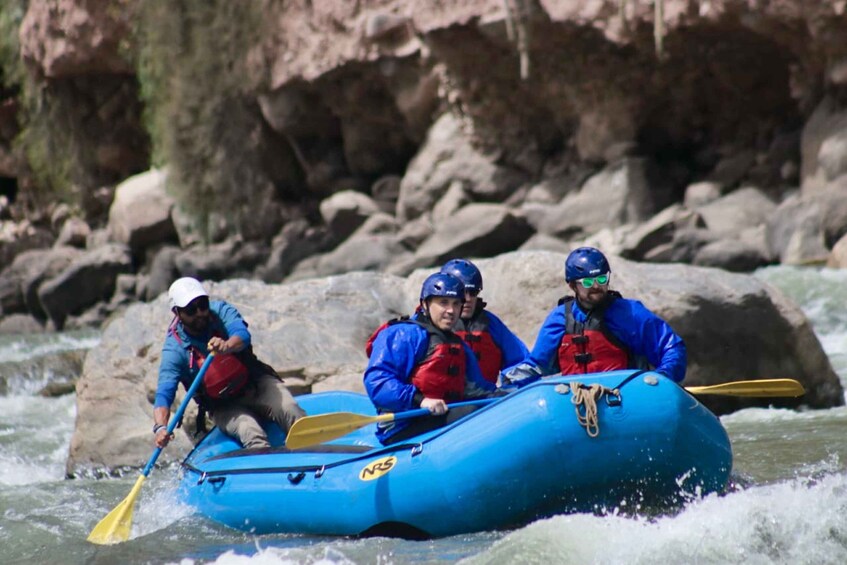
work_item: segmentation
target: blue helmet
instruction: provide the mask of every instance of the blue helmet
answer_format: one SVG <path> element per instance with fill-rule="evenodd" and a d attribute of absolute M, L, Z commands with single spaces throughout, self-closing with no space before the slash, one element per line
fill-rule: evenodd
<path fill-rule="evenodd" d="M 591 277 L 611 272 L 609 264 L 605 256 L 598 249 L 591 247 L 581 247 L 572 251 L 568 256 L 565 263 L 565 280 L 568 282 L 587 277 Z"/>
<path fill-rule="evenodd" d="M 464 285 L 461 280 L 451 274 L 443 273 L 436 273 L 427 277 L 422 286 L 419 300 L 424 301 L 431 297 L 442 297 L 457 298 L 464 301 Z"/>
<path fill-rule="evenodd" d="M 440 272 L 452 275 L 459 279 L 463 282 L 466 291 L 481 291 L 483 287 L 482 275 L 479 269 L 470 261 L 463 259 L 453 259 L 443 265 Z"/>

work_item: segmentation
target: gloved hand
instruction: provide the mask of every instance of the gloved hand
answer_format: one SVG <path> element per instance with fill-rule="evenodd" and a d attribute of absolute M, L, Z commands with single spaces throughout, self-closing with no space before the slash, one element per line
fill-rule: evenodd
<path fill-rule="evenodd" d="M 499 387 L 502 388 L 512 387 L 521 388 L 530 384 L 538 380 L 542 375 L 542 371 L 537 367 L 529 363 L 522 362 L 501 372 L 499 376 Z"/>

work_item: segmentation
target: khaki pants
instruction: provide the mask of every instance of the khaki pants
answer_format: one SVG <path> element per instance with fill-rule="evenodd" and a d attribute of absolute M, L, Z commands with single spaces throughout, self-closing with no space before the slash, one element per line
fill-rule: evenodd
<path fill-rule="evenodd" d="M 265 448 L 270 447 L 267 435 L 259 422 L 269 420 L 277 423 L 285 434 L 295 420 L 306 415 L 304 410 L 298 405 L 293 396 L 275 375 L 263 374 L 252 381 L 243 395 L 215 408 L 211 415 L 216 425 L 229 435 L 238 439 L 244 448 Z"/>

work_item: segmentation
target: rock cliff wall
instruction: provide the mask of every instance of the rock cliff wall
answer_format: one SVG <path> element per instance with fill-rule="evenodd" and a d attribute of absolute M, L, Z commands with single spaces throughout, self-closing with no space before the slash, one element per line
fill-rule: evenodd
<path fill-rule="evenodd" d="M 4 4 L 0 24 L 17 32 L 3 46 L 0 118 L 0 212 L 0 304 L 4 317 L 25 313 L 49 329 L 97 324 L 128 303 L 156 298 L 178 274 L 217 280 L 238 276 L 276 282 L 371 269 L 401 275 L 457 255 L 492 256 L 520 248 L 564 251 L 585 241 L 638 261 L 680 262 L 746 272 L 768 263 L 845 265 L 847 222 L 847 4 L 839 1 L 664 0 L 660 1 L 474 0 L 258 1 L 240 5 L 225 1 L 143 3 L 131 0 L 17 0 Z M 75 290 L 86 279 L 98 291 L 82 295 Z"/>

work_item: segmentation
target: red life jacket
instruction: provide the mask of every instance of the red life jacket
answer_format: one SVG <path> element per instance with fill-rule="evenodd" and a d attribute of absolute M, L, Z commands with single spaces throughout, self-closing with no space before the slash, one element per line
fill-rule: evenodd
<path fill-rule="evenodd" d="M 575 321 L 571 308 L 574 297 L 563 298 L 558 304 L 564 304 L 566 320 L 566 329 L 558 350 L 559 367 L 562 374 L 581 374 L 633 368 L 633 360 L 630 350 L 607 329 L 603 319 L 605 311 L 609 304 L 620 297 L 620 293 L 609 291 L 609 299 L 604 305 L 593 310 L 584 324 Z"/>
<path fill-rule="evenodd" d="M 399 323 L 409 323 L 418 325 L 427 331 L 428 337 L 427 351 L 424 357 L 412 370 L 409 380 L 425 397 L 441 399 L 449 402 L 461 400 L 464 396 L 466 377 L 466 362 L 465 351 L 462 340 L 456 333 L 439 330 L 428 320 L 414 320 L 407 317 L 402 317 L 385 322 L 371 335 L 366 344 L 366 352 L 370 357 L 373 343 L 378 333 L 387 327 Z"/>
<path fill-rule="evenodd" d="M 453 331 L 463 339 L 474 353 L 479 364 L 483 377 L 490 382 L 495 384 L 502 366 L 503 355 L 500 348 L 494 341 L 489 329 L 490 321 L 485 311 L 480 309 L 469 321 L 461 320 Z"/>
<path fill-rule="evenodd" d="M 366 356 L 367 355 L 369 359 L 373 349 L 373 344 L 377 336 L 386 328 L 397 323 L 409 322 L 416 323 L 415 321 L 411 320 L 409 316 L 401 316 L 401 317 L 389 320 L 383 323 L 375 330 L 372 333 L 366 342 L 365 347 Z"/>
<path fill-rule="evenodd" d="M 215 356 L 203 377 L 202 394 L 212 400 L 219 400 L 237 397 L 243 390 L 250 378 L 250 371 L 238 354 L 220 354 Z M 193 345 L 189 345 L 189 369 L 199 368 L 205 362 L 206 354 Z M 184 343 L 176 330 L 176 325 L 178 318 L 174 318 L 169 330 L 180 344 Z M 213 337 L 225 337 L 223 333 L 215 327 L 212 332 Z"/>

